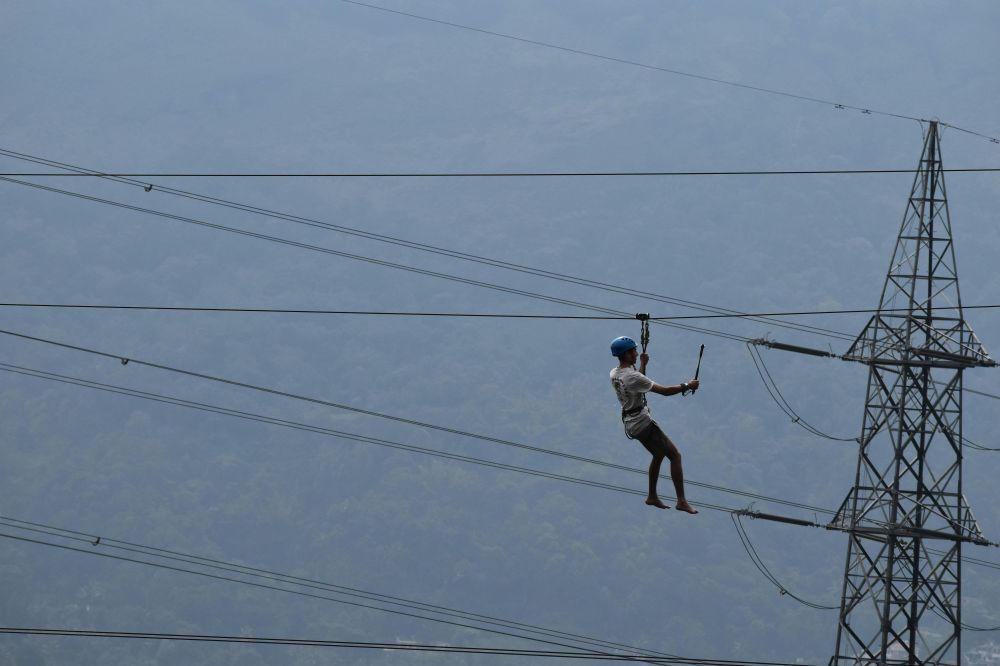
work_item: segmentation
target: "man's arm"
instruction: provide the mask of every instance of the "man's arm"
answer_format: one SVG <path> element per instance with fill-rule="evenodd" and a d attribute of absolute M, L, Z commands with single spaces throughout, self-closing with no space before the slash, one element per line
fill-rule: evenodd
<path fill-rule="evenodd" d="M 693 379 L 685 383 L 675 385 L 665 386 L 654 383 L 650 390 L 650 391 L 661 395 L 668 396 L 679 394 L 687 390 L 694 390 L 698 388 L 700 383 L 699 380 Z"/>
<path fill-rule="evenodd" d="M 654 383 L 649 391 L 665 396 L 669 396 L 684 392 L 688 390 L 696 390 L 699 386 L 699 380 L 693 379 L 678 385 L 665 386 Z M 649 360 L 649 356 L 646 352 L 639 355 L 640 365 L 638 371 L 645 376 Z"/>

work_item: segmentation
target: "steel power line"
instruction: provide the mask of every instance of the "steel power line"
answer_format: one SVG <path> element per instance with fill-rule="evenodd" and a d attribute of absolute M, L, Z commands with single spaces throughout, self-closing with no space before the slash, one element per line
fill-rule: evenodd
<path fill-rule="evenodd" d="M 438 178 L 523 178 L 680 177 L 743 176 L 835 175 L 874 175 L 913 174 L 917 170 L 910 168 L 871 168 L 863 169 L 764 170 L 666 171 L 530 171 L 406 172 L 240 172 L 160 172 L 142 171 L 138 172 L 110 171 L 98 173 L 34 172 L 0 172 L 0 176 L 17 177 L 59 177 L 178 178 Z M 947 173 L 989 173 L 1000 172 L 1000 167 L 944 168 Z"/>
<path fill-rule="evenodd" d="M 1 371 L 167 404 L 344 439 L 467 463 L 631 494 L 644 497 L 643 492 L 627 487 L 498 462 L 359 434 L 265 415 L 261 413 L 235 409 L 160 393 L 154 393 L 0 362 Z M 648 471 L 592 458 L 422 422 L 333 403 L 328 404 L 339 408 L 478 440 L 597 466 L 646 476 Z M 835 514 L 832 510 L 793 501 L 687 479 L 686 484 L 759 501 L 765 501 L 814 513 Z M 701 506 L 726 512 L 736 510 L 731 508 L 700 501 Z M 671 480 L 669 475 L 662 474 L 659 478 Z M 284 397 L 294 398 L 295 394 L 284 394 Z M 299 399 L 314 400 L 300 395 Z"/>
<path fill-rule="evenodd" d="M 344 3 L 399 16 L 531 45 L 577 55 L 711 83 L 794 100 L 818 104 L 840 110 L 853 110 L 865 115 L 876 115 L 919 122 L 928 125 L 932 120 L 911 115 L 859 106 L 792 92 L 748 84 L 690 72 L 602 54 L 592 51 L 573 48 L 539 40 L 531 39 L 447 20 L 435 18 L 354 0 L 340 0 Z M 977 131 L 967 129 L 938 121 L 939 126 L 947 127 L 1000 144 L 1000 139 Z"/>
<path fill-rule="evenodd" d="M 593 647 L 626 652 L 671 657 L 675 655 L 522 622 L 486 615 L 328 582 L 186 553 L 180 551 L 150 546 L 9 517 L 0 517 L 0 524 L 13 529 L 60 538 L 80 545 L 71 545 L 0 532 L 0 538 L 54 548 L 76 554 L 83 554 L 231 583 L 359 608 L 422 620 L 550 645 L 594 652 Z M 242 576 L 251 580 L 215 573 L 219 571 Z M 108 554 L 104 549 L 127 553 L 123 555 Z M 136 555 L 154 559 L 137 559 Z M 361 602 L 384 604 L 379 606 Z"/>
<path fill-rule="evenodd" d="M 468 285 L 606 314 L 622 317 L 633 317 L 630 313 L 577 301 L 450 274 L 406 265 L 283 238 L 277 236 L 250 231 L 180 215 L 141 207 L 79 193 L 8 178 L 0 177 L 0 181 L 5 181 L 37 189 L 172 220 L 287 246 L 339 257 Z M 657 321 L 658 324 L 713 336 L 746 342 L 750 338 L 724 332 L 668 321 Z M 793 325 L 779 323 L 778 325 L 788 327 Z"/>
<path fill-rule="evenodd" d="M 2 302 L 0 307 L 39 309 L 71 309 L 222 313 L 301 314 L 374 316 L 461 318 L 537 319 L 566 320 L 634 320 L 638 316 L 628 315 L 578 315 L 469 312 L 399 311 L 351 310 L 327 309 L 202 306 L 178 306 L 121 304 L 64 303 L 17 302 Z M 776 311 L 729 314 L 716 314 L 643 316 L 650 321 L 671 321 L 700 319 L 742 319 L 760 317 L 862 314 L 870 314 L 881 311 L 876 308 Z M 963 305 L 963 309 L 1000 309 L 1000 304 Z M 881 312 L 906 312 L 903 308 L 895 309 L 887 308 Z M 943 306 L 941 310 L 956 309 Z"/>
<path fill-rule="evenodd" d="M 34 628 L 0 627 L 0 633 L 25 635 L 185 641 L 339 648 L 369 649 L 420 652 L 478 654 L 518 657 L 598 660 L 605 661 L 647 662 L 657 664 L 674 664 L 690 666 L 804 666 L 800 663 L 722 660 L 686 658 L 665 658 L 652 655 L 623 655 L 533 650 L 509 648 L 485 648 L 465 646 L 435 645 L 304 639 L 192 634 L 57 629 L 51 628 Z"/>
<path fill-rule="evenodd" d="M 272 418 L 245 412 L 239 412 L 201 403 L 160 395 L 146 393 L 109 385 L 90 382 L 44 372 L 31 370 L 3 364 L 3 369 L 33 376 L 37 376 L 75 384 L 108 391 L 152 399 L 161 402 L 166 402 L 229 415 L 291 427 L 326 434 L 373 443 L 378 443 L 408 450 L 415 448 L 369 437 L 355 436 L 349 434 Z M 486 461 L 425 450 L 419 451 L 433 455 L 442 455 L 446 457 L 503 469 L 547 477 L 548 478 L 581 483 L 606 489 L 639 495 L 643 493 L 625 488 L 612 486 L 608 484 L 594 483 L 585 480 L 559 475 L 554 475 L 525 468 L 521 468 L 505 465 L 496 465 L 489 461 Z M 811 606 L 816 606 L 787 591 L 782 585 L 780 588 L 784 594 L 788 594 L 791 598 Z M 726 511 L 733 515 L 739 512 L 733 510 L 703 503 L 703 507 Z M 84 539 L 96 545 L 102 541 L 100 537 Z M 768 571 L 765 575 L 774 582 L 780 586 Z M 52 527 L 40 525 L 36 523 L 24 523 L 41 527 Z M 982 564 L 989 566 L 997 566 L 983 561 Z M 798 505 L 807 508 L 817 509 L 806 505 Z M 759 568 L 758 558 L 753 561 Z M 7 518 L 16 522 L 25 522 Z"/>
<path fill-rule="evenodd" d="M 717 314 L 742 314 L 735 310 L 654 293 L 487 257 L 331 223 L 178 189 L 132 179 L 112 176 L 87 168 L 0 148 L 0 155 L 62 169 L 72 172 L 93 175 L 118 183 L 166 194 L 304 226 L 323 229 L 460 260 L 613 293 L 631 296 Z M 771 319 L 762 318 L 761 323 L 839 338 L 846 341 L 854 338 L 846 333 Z M 68 191 L 0 176 L 1 180 L 52 192 L 122 207 L 126 205 Z"/>

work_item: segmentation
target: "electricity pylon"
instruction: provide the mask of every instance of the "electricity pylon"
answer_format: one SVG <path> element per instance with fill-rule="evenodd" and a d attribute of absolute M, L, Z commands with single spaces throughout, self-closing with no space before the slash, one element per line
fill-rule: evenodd
<path fill-rule="evenodd" d="M 987 544 L 962 492 L 962 376 L 966 368 L 996 365 L 963 318 L 941 158 L 938 122 L 931 121 L 877 312 L 843 357 L 870 365 L 855 484 L 830 525 L 850 533 L 835 651 L 829 666 L 916 664 L 959 665 L 961 657 L 961 548 L 963 543 Z"/>

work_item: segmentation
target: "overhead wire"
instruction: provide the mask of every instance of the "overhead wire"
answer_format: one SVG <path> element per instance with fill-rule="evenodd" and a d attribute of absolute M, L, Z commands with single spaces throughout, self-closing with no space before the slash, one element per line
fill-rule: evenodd
<path fill-rule="evenodd" d="M 986 560 L 970 557 L 963 555 L 961 559 L 963 563 L 970 563 L 992 569 L 1000 570 L 1000 563 L 993 562 Z M 939 555 L 945 554 L 946 552 L 934 549 L 927 548 L 928 551 Z"/>
<path fill-rule="evenodd" d="M 656 657 L 649 655 L 623 655 L 565 652 L 506 648 L 494 648 L 429 644 L 385 643 L 354 641 L 255 637 L 240 635 L 221 635 L 80 630 L 41 628 L 0 627 L 0 633 L 45 636 L 162 640 L 271 645 L 388 650 L 418 652 L 477 654 L 518 657 L 598 660 L 607 661 L 647 662 L 659 664 L 675 664 L 689 666 L 804 666 L 800 663 L 745 661 Z"/>
<path fill-rule="evenodd" d="M 562 643 L 500 630 L 486 628 L 461 622 L 451 621 L 417 613 L 385 608 L 311 592 L 289 589 L 269 584 L 249 581 L 178 566 L 152 562 L 131 557 L 111 554 L 74 546 L 0 532 L 2 538 L 79 553 L 171 571 L 177 573 L 184 573 L 224 582 L 233 582 L 265 590 L 283 592 L 294 595 L 324 601 L 330 601 L 354 607 L 366 609 L 468 629 L 484 631 L 495 634 L 549 644 L 562 645 Z M 589 652 L 580 652 L 581 655 Z"/>
<path fill-rule="evenodd" d="M 741 314 L 739 311 L 668 296 L 552 271 L 532 267 L 441 247 L 322 221 L 155 184 L 157 192 L 297 224 L 323 229 L 460 260 L 605 291 L 672 304 L 692 309 L 723 314 Z M 141 188 L 147 192 L 154 190 L 154 184 L 128 178 L 110 176 L 91 169 L 14 151 L 0 147 L 0 155 L 75 172 L 88 174 L 119 183 Z M 853 336 L 845 333 L 814 327 L 775 320 L 766 320 L 761 322 L 784 328 L 853 340 Z M 46 189 L 42 186 L 2 176 L 1 180 Z M 78 194 L 65 191 L 69 196 Z"/>
<path fill-rule="evenodd" d="M 574 479 L 570 477 L 545 473 L 538 474 L 536 470 L 531 470 L 524 468 L 518 468 L 501 464 L 500 468 L 525 473 L 544 476 L 548 478 L 553 478 L 566 481 L 577 482 L 581 482 L 585 485 L 589 485 L 609 489 L 619 490 L 621 492 L 629 492 L 632 494 L 641 495 L 641 492 L 619 487 L 615 488 L 609 484 L 596 484 L 586 480 Z M 760 559 L 759 555 L 755 557 L 756 551 L 751 544 L 744 546 L 752 560 L 759 569 L 786 594 L 792 598 L 800 602 L 813 607 L 820 607 L 789 592 L 769 571 Z M 190 403 L 186 406 L 192 406 L 196 403 L 163 396 L 154 396 L 161 401 L 172 402 L 173 404 Z M 266 419 L 270 422 L 293 427 L 305 425 L 274 419 Z M 712 509 L 727 511 L 732 516 L 737 515 L 734 510 L 703 503 L 702 505 Z M 463 459 L 467 462 L 475 462 L 478 464 L 487 464 L 487 466 L 495 466 L 488 461 L 476 461 L 470 460 L 466 457 L 459 456 L 458 459 Z M 327 429 L 317 428 L 310 426 L 305 426 L 304 429 L 312 430 L 315 432 L 321 432 L 326 431 L 327 433 L 334 432 Z M 266 420 L 261 418 L 254 418 L 259 415 L 248 414 L 244 413 L 241 418 L 251 418 L 254 420 Z M 213 406 L 201 404 L 201 408 L 211 411 L 215 411 L 220 408 Z M 741 540 L 745 538 L 749 540 L 748 535 L 745 535 L 745 531 L 739 528 L 743 526 L 737 525 L 738 529 L 742 535 Z M 114 392 L 120 392 L 114 389 L 120 388 L 104 385 L 103 390 L 114 390 Z M 29 372 L 38 373 L 33 376 L 37 376 L 52 373 L 43 373 L 28 370 Z M 375 438 L 371 438 L 363 437 L 363 441 L 375 441 Z M 133 395 L 139 396 L 142 392 L 131 391 Z M 235 410 L 226 410 L 220 413 L 231 413 Z M 411 447 L 404 445 L 402 447 L 410 451 Z M 337 433 L 337 436 L 344 436 L 346 433 Z M 455 457 L 446 453 L 446 457 Z M 149 397 L 154 394 L 148 394 L 144 397 Z M 4 363 L 5 368 L 11 367 Z M 347 438 L 356 438 L 349 435 Z M 27 374 L 23 372 L 19 374 Z M 382 442 L 388 443 L 383 440 Z M 79 383 L 75 381 L 73 383 Z"/>
<path fill-rule="evenodd" d="M 812 425 L 798 414 L 781 392 L 776 382 L 770 373 L 758 348 L 752 342 L 747 344 L 748 351 L 764 386 L 770 396 L 775 403 L 790 419 L 794 423 L 812 434 L 821 438 L 833 441 L 861 443 L 861 437 L 840 437 L 831 435 L 819 429 Z M 963 444 L 974 450 L 988 452 L 1000 451 L 1000 448 L 991 448 L 976 443 L 961 435 L 960 439 Z M 975 392 L 980 394 L 999 399 L 1000 396 L 995 396 L 981 392 Z"/>
<path fill-rule="evenodd" d="M 42 190 L 164 218 L 297 248 L 345 258 L 431 277 L 438 278 L 478 287 L 617 316 L 632 317 L 630 313 L 563 298 L 430 270 L 374 258 L 233 227 L 133 205 L 10 178 L 0 177 L 0 181 L 5 181 Z M 747 337 L 670 321 L 656 321 L 661 325 L 734 340 L 747 341 Z"/>
<path fill-rule="evenodd" d="M 440 272 L 410 266 L 286 239 L 147 208 L 10 178 L 0 177 L 0 181 L 5 181 L 24 186 L 186 223 L 332 255 L 479 287 L 620 316 L 631 316 L 626 313 L 612 309 L 593 306 L 573 300 L 550 296 Z M 425 250 L 433 253 L 565 282 L 682 306 L 704 311 L 737 313 L 730 310 L 693 304 L 669 297 L 643 293 L 637 290 L 600 283 L 526 267 L 515 267 L 493 260 L 464 257 L 450 251 Z M 853 340 L 853 336 L 813 326 L 771 320 L 765 322 L 779 327 Z M 658 320 L 660 324 L 691 331 L 735 339 L 745 338 L 717 331 Z M 408 242 L 382 241 L 407 247 L 414 247 Z M 368 233 L 356 234 L 352 232 L 343 232 L 368 238 Z"/>
<path fill-rule="evenodd" d="M 957 623 L 963 631 L 982 632 L 987 632 L 1000 631 L 1000 626 L 989 628 L 980 627 L 967 623 L 964 620 Z M 954 619 L 946 615 L 938 608 L 931 606 L 930 609 L 936 616 L 948 623 L 952 624 L 956 623 Z"/>
<path fill-rule="evenodd" d="M 846 442 L 850 441 L 861 442 L 859 437 L 841 437 L 829 435 L 812 425 L 797 413 L 781 392 L 766 366 L 760 352 L 755 345 L 748 343 L 747 348 L 759 376 L 767 392 L 778 407 L 797 425 L 816 436 L 833 441 Z"/>
<path fill-rule="evenodd" d="M 967 623 L 963 621 L 961 624 L 962 629 L 967 631 L 978 632 L 991 632 L 1000 631 L 1000 625 L 993 627 L 986 628 L 973 625 Z"/>
<path fill-rule="evenodd" d="M 765 564 L 750 540 L 745 528 L 738 513 L 731 513 L 730 517 L 743 547 L 751 561 L 762 575 L 778 589 L 781 595 L 789 597 L 801 604 L 817 610 L 835 610 L 839 607 L 819 604 L 805 599 L 789 591 L 772 573 Z"/>
<path fill-rule="evenodd" d="M 988 452 L 995 452 L 1000 451 L 1000 448 L 996 447 L 987 447 L 976 443 L 970 440 L 963 435 L 961 439 L 964 445 L 974 450 Z"/>
<path fill-rule="evenodd" d="M 4 516 L 0 516 L 0 523 L 7 527 L 88 544 L 89 549 L 0 532 L 0 537 L 22 542 L 184 573 L 336 603 L 420 619 L 558 646 L 591 651 L 593 646 L 639 654 L 652 654 L 658 657 L 679 658 L 671 654 L 544 627 L 378 593 L 230 562 L 116 539 Z M 323 595 L 271 585 L 270 581 L 288 584 L 406 608 L 484 624 L 489 626 L 472 625 Z M 149 560 L 100 552 L 96 548 L 111 548 L 125 552 L 267 580 L 266 585 Z M 812 604 L 790 593 L 763 565 L 742 525 L 737 524 L 737 531 L 754 564 L 786 595 L 812 607 L 830 608 Z M 495 626 L 539 635 L 531 636 L 490 628 Z M 964 562 L 981 562 L 974 558 L 962 557 Z M 993 630 L 970 626 L 970 630 L 987 631 Z M 585 648 L 571 643 L 592 646 Z"/>
<path fill-rule="evenodd" d="M 802 170 L 728 170 L 706 171 L 534 171 L 501 172 L 495 171 L 465 172 L 236 172 L 131 172 L 111 171 L 102 173 L 28 172 L 0 172 L 0 176 L 19 177 L 81 177 L 160 178 L 418 178 L 520 178 L 553 177 L 561 178 L 574 177 L 697 177 L 720 176 L 776 176 L 799 175 L 869 175 L 912 174 L 920 170 L 912 168 L 882 169 L 824 169 Z M 947 173 L 989 173 L 1000 172 L 1000 167 L 976 167 L 972 168 L 942 168 L 937 171 Z"/>
<path fill-rule="evenodd" d="M 645 497 L 643 492 L 623 486 L 529 468 L 382 439 L 205 403 L 108 384 L 0 362 L 0 371 L 89 388 L 254 421 L 370 444 L 539 477 Z M 646 471 L 617 464 L 512 441 L 394 416 L 298 395 L 221 379 L 222 383 L 229 383 L 289 397 L 446 432 L 458 435 L 609 468 L 645 475 Z M 826 508 L 688 479 L 685 483 L 694 486 L 791 507 L 817 514 L 836 515 L 835 511 Z M 699 501 L 699 506 L 727 513 L 742 513 L 746 510 Z M 203 378 L 210 377 L 175 368 L 180 374 L 191 374 Z M 166 367 L 135 360 L 137 364 L 166 369 Z M 53 342 L 57 346 L 81 350 L 65 343 Z M 102 352 L 90 351 L 100 356 L 119 358 Z M 35 338 L 21 334 L 13 334 L 17 337 Z M 660 478 L 670 480 L 671 476 L 662 474 Z M 675 497 L 663 495 L 672 501 L 676 501 Z M 808 526 L 823 527 L 817 523 Z"/>
<path fill-rule="evenodd" d="M 625 487 L 498 462 L 324 427 L 211 404 L 164 394 L 149 392 L 0 362 L 0 371 L 133 397 L 299 430 L 437 457 L 510 471 L 643 496 L 643 492 Z M 645 476 L 648 471 L 596 459 L 459 430 L 360 409 L 365 414 L 489 442 L 616 470 L 625 471 Z M 835 511 L 802 503 L 707 483 L 686 479 L 685 484 L 756 500 L 774 503 L 816 513 L 834 515 Z M 726 511 L 734 510 L 727 507 L 698 503 L 709 508 Z M 659 477 L 671 481 L 671 476 L 663 474 Z M 340 406 L 351 411 L 360 411 L 348 406 Z"/>
<path fill-rule="evenodd" d="M 693 79 L 726 86 L 807 102 L 819 104 L 841 110 L 850 110 L 857 111 L 865 115 L 876 115 L 913 121 L 923 124 L 932 121 L 920 117 L 848 104 L 811 96 L 737 82 L 719 78 L 602 54 L 592 51 L 563 46 L 544 41 L 531 39 L 447 20 L 439 19 L 356 0 L 340 0 L 345 3 L 421 21 L 459 29 L 568 53 Z M 1000 139 L 986 134 L 941 122 L 941 125 L 1000 144 Z"/>
<path fill-rule="evenodd" d="M 101 552 L 97 548 L 107 548 L 136 555 L 236 574 L 269 582 L 261 585 L 228 576 L 207 574 L 212 579 L 255 587 L 397 615 L 423 620 L 556 646 L 592 651 L 594 646 L 640 654 L 653 654 L 666 657 L 677 657 L 671 654 L 595 638 L 581 634 L 559 631 L 540 626 L 375 592 L 225 561 L 106 537 L 3 516 L 0 524 L 10 528 L 88 544 L 91 548 L 80 548 L 38 539 L 25 538 L 0 532 L 0 537 L 85 554 L 200 576 L 205 573 L 173 564 L 166 566 L 161 562 L 125 556 L 120 557 Z M 277 583 L 341 595 L 346 599 L 277 586 L 272 583 Z M 355 598 L 407 609 L 404 613 L 391 608 L 359 603 Z M 419 613 L 430 613 L 443 616 L 441 618 Z M 450 621 L 442 618 L 454 618 L 464 622 Z M 584 648 L 572 643 L 591 646 Z M 502 631 L 492 627 L 510 630 Z"/>
<path fill-rule="evenodd" d="M 979 390 L 973 389 L 963 386 L 962 390 L 965 392 L 993 399 L 1000 400 L 1000 395 L 994 394 Z"/>
<path fill-rule="evenodd" d="M 562 452 L 421 421 L 397 416 L 344 404 L 184 369 L 126 356 L 7 330 L 0 328 L 0 334 L 12 337 L 116 360 L 123 364 L 131 363 L 200 379 L 352 412 L 488 442 L 634 473 L 642 475 L 645 471 L 587 457 Z M 743 496 L 787 505 L 815 512 L 831 514 L 836 513 L 826 509 L 726 488 L 717 485 L 688 480 L 689 484 Z M 107 385 L 6 364 L 1 364 L 5 370 L 24 374 L 28 372 L 65 382 L 84 383 L 115 392 L 132 391 L 123 387 Z M 175 401 L 211 411 L 227 410 L 226 408 L 176 399 L 172 397 L 135 391 L 135 395 L 160 400 Z M 292 427 L 322 430 L 326 429 L 275 419 Z M 352 433 L 329 431 L 353 439 L 360 437 Z M 417 447 L 382 441 L 382 443 L 412 449 Z M 255 420 L 267 418 L 260 415 L 243 413 Z M 437 452 L 450 457 L 467 457 Z M 591 486 L 598 482 L 584 482 Z M 377 439 L 364 437 L 365 441 Z"/>
<path fill-rule="evenodd" d="M 30 186 L 34 186 L 34 184 L 28 183 L 22 183 Z M 626 318 L 623 314 L 622 318 Z M 91 198 L 89 197 L 84 197 L 87 198 Z M 762 378 L 763 380 L 763 375 Z M 43 189 L 44 189 L 44 188 L 43 187 Z M 630 318 L 630 317 L 629 316 L 629 318 Z M 759 372 L 759 369 L 758 370 Z M 768 374 L 769 374 L 769 373 L 768 372 Z M 766 383 L 766 382 L 765 381 L 765 383 Z M 749 552 L 748 553 L 749 555 Z M 793 594 L 793 596 L 794 596 L 794 595 Z"/>
<path fill-rule="evenodd" d="M 389 311 L 288 308 L 215 307 L 209 306 L 163 306 L 143 305 L 4 302 L 0 307 L 39 309 L 69 309 L 224 313 L 331 315 L 422 317 L 443 318 L 483 318 L 549 320 L 619 321 L 634 320 L 637 316 L 623 312 L 612 315 L 575 315 L 463 312 Z M 908 311 L 907 308 L 859 309 L 772 311 L 761 313 L 647 316 L 650 321 L 672 321 L 698 319 L 715 319 L 817 315 L 860 314 L 883 312 Z M 963 391 L 988 398 L 1000 400 L 999 395 L 963 386 Z M 962 309 L 991 309 L 1000 308 L 999 304 L 983 304 L 979 305 L 963 305 Z M 987 451 L 996 450 L 967 441 L 972 449 Z M 796 415 L 786 410 L 787 415 L 795 422 Z M 858 438 L 846 438 L 841 441 L 856 441 Z M 958 308 L 954 306 L 939 308 L 943 310 Z M 815 433 L 830 439 L 837 439 L 823 434 Z M 755 341 L 749 341 L 748 348 Z"/>
<path fill-rule="evenodd" d="M 825 103 L 830 103 L 822 100 L 784 93 L 783 92 L 765 89 L 748 86 L 720 80 L 712 79 L 708 77 L 703 77 L 686 73 L 662 69 L 664 68 L 655 68 L 665 71 L 670 71 L 671 73 L 680 74 L 687 76 L 693 76 L 696 78 L 700 78 L 730 85 L 735 85 L 739 87 L 748 88 L 764 92 L 769 92 L 775 94 L 779 94 L 800 99 Z M 390 12 L 402 14 L 416 18 L 420 18 L 424 20 L 431 20 L 435 22 L 451 25 L 468 29 L 473 29 L 482 32 L 486 32 L 489 34 L 493 34 L 504 37 L 518 39 L 508 35 L 504 35 L 497 33 L 493 33 L 468 27 L 469 26 L 461 26 L 457 24 L 452 24 L 447 22 L 439 21 L 401 12 L 371 5 L 364 3 L 355 2 L 354 0 L 343 0 L 349 3 L 373 8 L 374 9 L 379 9 L 383 11 L 390 11 Z M 906 116 L 901 116 L 901 115 L 863 109 L 859 107 L 846 107 L 848 108 L 852 108 L 863 111 L 865 113 L 879 113 L 883 115 L 887 115 L 897 117 L 903 117 L 915 120 L 923 120 Z M 957 127 L 953 125 L 946 125 L 967 133 L 974 134 L 988 138 L 995 143 L 998 142 L 996 138 L 991 137 Z M 746 534 L 739 523 L 739 517 L 731 513 L 732 518 L 737 526 L 738 531 L 741 535 L 741 542 Z M 770 578 L 781 589 L 783 593 L 787 593 L 787 590 L 783 589 L 781 585 L 771 576 L 764 566 L 763 569 L 759 566 L 764 574 Z M 531 40 L 519 40 L 551 47 L 554 48 L 560 48 L 563 50 L 573 50 L 537 42 L 531 42 Z M 580 658 L 580 655 L 573 653 L 574 654 L 566 655 L 547 654 L 544 656 L 570 656 L 576 658 Z M 1000 627 L 992 629 L 982 629 L 967 627 L 964 624 L 963 627 L 979 631 L 992 631 L 998 629 Z M 748 554 L 756 552 L 751 543 L 749 545 Z M 798 598 L 793 595 L 790 595 L 802 602 L 817 608 L 821 606 L 812 605 Z M 750 556 L 756 565 L 759 561 L 759 557 Z M 516 654 L 527 656 L 525 652 L 520 651 Z M 71 632 L 75 635 L 80 635 L 85 632 Z M 604 59 L 609 59 L 616 60 L 620 62 L 629 62 L 617 59 L 609 58 Z M 577 51 L 573 52 L 583 53 L 586 55 L 597 55 Z M 748 547 L 747 541 L 744 541 L 744 548 Z M 838 108 L 845 108 L 845 105 L 837 105 Z M 261 639 L 259 640 L 272 641 L 275 639 Z M 475 648 L 471 648 L 478 652 L 482 649 Z M 631 64 L 637 64 L 641 66 L 645 66 L 638 63 L 628 63 Z M 435 650 L 433 651 L 438 651 L 436 646 L 432 646 Z M 468 648 L 458 648 L 458 650 L 465 650 Z M 109 632 L 103 632 L 102 635 L 107 635 Z M 203 639 L 206 637 L 202 636 L 197 639 Z M 245 640 L 241 637 L 235 637 L 243 640 Z M 164 635 L 157 635 L 158 637 L 162 637 Z M 22 630 L 13 630 L 17 632 Z M 625 659 L 628 660 L 636 660 L 634 659 Z M 605 57 L 603 56 L 595 56 L 597 57 Z M 50 630 L 42 630 L 46 632 Z M 596 659 L 600 657 L 592 657 Z M 821 607 L 824 608 L 831 608 L 829 607 Z M 6 629 L 2 631 L 8 631 Z M 118 635 L 124 635 L 123 633 Z M 218 637 L 214 637 L 216 640 Z M 314 642 L 310 642 L 311 645 Z M 530 651 L 533 653 L 536 651 Z M 383 647 L 382 649 L 387 649 Z M 766 366 L 765 371 L 766 373 Z"/>
<path fill-rule="evenodd" d="M 641 491 L 611 484 L 500 463 L 391 441 L 287 420 L 154 393 L 147 392 L 8 364 L 0 363 L 0 370 L 115 393 L 256 421 L 367 443 L 511 471 L 636 495 L 644 495 Z M 382 417 L 493 442 L 550 454 L 617 469 L 640 473 L 644 471 L 590 458 L 543 449 L 510 441 L 442 427 L 331 403 L 329 405 Z M 689 484 L 806 510 L 814 513 L 835 514 L 832 510 L 806 504 L 689 480 Z M 740 510 L 699 501 L 699 506 L 732 514 Z M 983 560 L 964 558 L 973 563 L 1000 569 L 1000 565 Z M 121 356 L 82 349 L 106 357 L 124 360 Z M 57 346 L 81 349 L 64 343 L 51 342 Z M 136 359 L 136 363 L 165 368 Z M 13 335 L 43 341 L 22 334 Z M 278 392 L 288 397 L 297 397 L 293 394 Z M 313 403 L 317 399 L 300 397 Z M 185 375 L 190 372 L 176 369 Z M 677 498 L 666 496 L 673 502 Z M 670 479 L 666 474 L 660 477 Z M 227 384 L 231 380 L 221 380 Z"/>
<path fill-rule="evenodd" d="M 467 312 L 389 311 L 288 308 L 140 305 L 108 304 L 14 302 L 2 302 L 0 307 L 17 308 L 52 309 L 142 310 L 147 311 L 231 313 L 315 314 L 336 315 L 424 317 L 488 318 L 575 320 L 635 320 L 635 315 L 570 315 Z M 740 319 L 750 317 L 767 317 L 823 315 L 863 314 L 897 312 L 907 312 L 907 308 L 865 308 L 857 309 L 774 311 L 731 314 L 716 314 L 643 316 L 650 321 L 668 321 L 698 319 Z M 1000 303 L 979 305 L 963 305 L 961 309 L 1000 309 Z M 942 310 L 958 309 L 958 306 L 936 308 Z"/>

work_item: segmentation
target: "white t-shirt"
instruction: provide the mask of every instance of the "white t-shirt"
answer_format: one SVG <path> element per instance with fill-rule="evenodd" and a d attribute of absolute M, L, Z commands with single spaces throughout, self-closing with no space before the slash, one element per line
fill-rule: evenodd
<path fill-rule="evenodd" d="M 644 430 L 653 421 L 645 400 L 645 393 L 651 390 L 655 382 L 632 367 L 627 368 L 615 367 L 610 374 L 611 382 L 623 410 L 630 413 L 625 416 L 624 421 L 626 432 L 631 436 L 635 436 Z"/>

